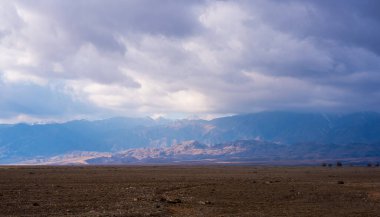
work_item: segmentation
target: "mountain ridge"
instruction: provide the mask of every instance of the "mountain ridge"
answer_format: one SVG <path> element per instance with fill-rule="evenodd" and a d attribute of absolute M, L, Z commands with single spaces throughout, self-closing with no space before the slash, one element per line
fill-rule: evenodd
<path fill-rule="evenodd" d="M 202 144 L 212 145 L 241 140 L 260 140 L 275 144 L 349 144 L 356 143 L 373 145 L 380 142 L 380 114 L 375 112 L 366 112 L 345 114 L 306 113 L 282 112 L 265 112 L 224 117 L 211 120 L 156 120 L 149 118 L 116 118 L 94 121 L 79 120 L 62 123 L 39 124 L 33 125 L 26 124 L 0 125 L 0 163 L 11 163 L 41 157 L 49 157 L 77 151 L 117 153 L 128 149 L 169 147 L 190 140 L 195 140 Z"/>
<path fill-rule="evenodd" d="M 111 165 L 132 164 L 136 165 L 151 164 L 187 164 L 191 163 L 202 164 L 218 164 L 222 163 L 239 164 L 295 164 L 299 163 L 308 164 L 314 164 L 322 162 L 338 160 L 347 163 L 363 163 L 367 161 L 380 162 L 380 143 L 372 144 L 353 143 L 347 144 L 282 144 L 256 140 L 241 140 L 211 145 L 203 144 L 193 140 L 187 141 L 167 147 L 151 147 L 130 149 L 116 153 L 86 152 L 76 152 L 45 158 L 40 158 L 17 163 L 23 165 L 76 165 L 80 164 L 95 165 Z"/>

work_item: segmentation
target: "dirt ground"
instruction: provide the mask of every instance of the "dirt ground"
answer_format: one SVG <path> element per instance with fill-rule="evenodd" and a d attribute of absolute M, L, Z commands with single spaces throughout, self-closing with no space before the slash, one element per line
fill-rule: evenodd
<path fill-rule="evenodd" d="M 380 168 L 351 167 L 335 168 L 309 167 L 270 167 L 236 166 L 144 166 L 137 167 L 123 166 L 84 166 L 50 167 L 43 166 L 33 167 L 8 167 L 2 166 L 0 170 L 0 216 L 256 216 L 260 217 L 291 216 L 380 216 Z"/>

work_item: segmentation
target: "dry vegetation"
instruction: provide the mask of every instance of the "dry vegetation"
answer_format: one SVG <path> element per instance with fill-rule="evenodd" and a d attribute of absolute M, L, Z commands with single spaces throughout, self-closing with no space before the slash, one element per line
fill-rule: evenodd
<path fill-rule="evenodd" d="M 269 167 L 239 166 L 158 166 L 130 167 L 126 166 L 100 167 L 91 166 L 85 167 L 72 166 L 74 167 L 0 167 L 0 216 L 7 216 L 258 216 L 262 217 L 287 216 L 380 216 L 380 168 L 352 167 L 333 168 L 313 167 Z"/>

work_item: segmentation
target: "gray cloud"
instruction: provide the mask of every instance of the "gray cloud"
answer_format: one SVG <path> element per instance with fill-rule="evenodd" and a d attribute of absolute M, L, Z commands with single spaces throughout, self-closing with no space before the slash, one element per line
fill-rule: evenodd
<path fill-rule="evenodd" d="M 78 101 L 67 95 L 59 88 L 59 84 L 44 87 L 30 83 L 16 84 L 7 84 L 0 82 L 0 86 L 1 90 L 0 95 L 0 110 L 2 111 L 0 114 L 0 120 L 6 120 L 10 118 L 10 122 L 27 121 L 33 121 L 44 120 L 48 121 L 53 120 L 65 120 L 77 117 L 77 118 L 84 117 L 90 117 L 98 111 L 85 102 Z"/>
<path fill-rule="evenodd" d="M 235 1 L 177 1 L 172 0 L 158 1 L 141 0 L 137 1 L 55 1 L 39 0 L 35 1 L 2 1 L 0 9 L 0 81 L 4 90 L 0 96 L 3 119 L 23 114 L 35 117 L 41 116 L 55 118 L 80 115 L 87 112 L 96 115 L 136 115 L 207 114 L 242 113 L 265 110 L 347 111 L 380 110 L 380 56 L 380 16 L 377 12 L 380 6 L 377 0 L 350 1 L 303 1 L 297 0 L 279 1 L 275 0 Z"/>

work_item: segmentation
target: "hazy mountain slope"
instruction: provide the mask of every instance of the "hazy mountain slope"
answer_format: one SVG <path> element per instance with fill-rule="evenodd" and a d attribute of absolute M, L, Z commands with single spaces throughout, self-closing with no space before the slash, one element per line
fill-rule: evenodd
<path fill-rule="evenodd" d="M 97 157 L 86 160 L 86 163 L 93 164 L 120 164 L 129 163 L 133 164 L 152 163 L 171 163 L 202 162 L 215 163 L 222 162 L 265 162 L 288 161 L 302 161 L 331 160 L 342 159 L 348 161 L 357 161 L 371 158 L 380 160 L 380 143 L 376 144 L 364 144 L 360 143 L 340 144 L 321 144 L 309 143 L 293 145 L 289 145 L 253 140 L 240 140 L 238 141 L 223 143 L 209 146 L 195 141 L 188 141 L 168 147 L 156 148 L 147 148 L 131 149 L 111 156 Z"/>
<path fill-rule="evenodd" d="M 118 152 L 127 149 L 145 147 L 164 147 L 190 140 L 196 140 L 203 144 L 211 145 L 239 140 L 260 140 L 278 144 L 347 144 L 351 143 L 376 144 L 380 141 L 380 114 L 367 112 L 342 115 L 281 112 L 263 112 L 259 113 L 219 118 L 210 121 L 202 120 L 183 120 L 171 121 L 162 119 L 156 120 L 149 118 L 115 118 L 97 121 L 91 121 L 81 120 L 58 124 L 30 125 L 25 124 L 7 125 L 0 125 L 0 163 L 11 162 L 17 160 L 39 156 L 53 156 L 75 151 L 110 152 Z"/>
<path fill-rule="evenodd" d="M 331 129 L 331 121 L 335 121 L 338 117 L 319 114 L 309 114 L 280 112 L 263 112 L 263 113 L 243 115 L 239 116 L 216 119 L 210 122 L 216 125 L 219 129 L 223 129 L 225 133 L 223 140 L 234 140 L 240 138 L 251 139 L 256 138 L 260 138 L 271 141 L 278 141 L 287 143 L 312 141 L 314 142 L 323 140 L 326 135 Z"/>
<path fill-rule="evenodd" d="M 345 115 L 338 118 L 332 123 L 332 127 L 324 139 L 324 141 L 329 141 L 337 143 L 352 142 L 359 142 L 366 143 L 375 142 L 379 142 L 380 136 L 380 117 L 379 113 L 368 113 L 357 113 Z"/>
<path fill-rule="evenodd" d="M 74 151 L 94 151 L 98 152 L 119 151 L 127 148 L 140 147 L 148 145 L 150 141 L 139 135 L 140 127 L 147 127 L 157 123 L 152 119 L 116 118 L 98 121 L 74 121 L 61 124 L 41 124 L 36 125 L 18 124 L 0 128 L 0 162 L 11 162 L 26 158 L 41 156 L 51 156 Z"/>

